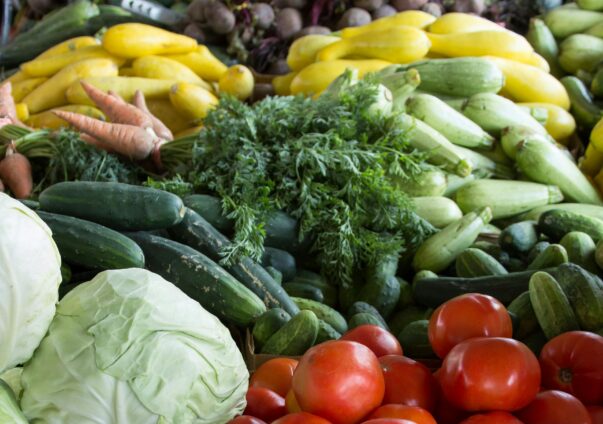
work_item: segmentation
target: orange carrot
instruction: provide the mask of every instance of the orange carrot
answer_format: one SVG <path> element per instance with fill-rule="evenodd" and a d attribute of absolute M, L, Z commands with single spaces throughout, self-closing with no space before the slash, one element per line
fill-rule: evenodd
<path fill-rule="evenodd" d="M 31 165 L 27 157 L 17 152 L 13 142 L 7 148 L 5 158 L 0 163 L 0 178 L 11 191 L 15 198 L 21 199 L 28 198 L 31 194 L 33 187 L 33 183 Z"/>
<path fill-rule="evenodd" d="M 146 113 L 151 119 L 153 124 L 153 128 L 156 134 L 161 138 L 165 140 L 172 141 L 173 139 L 173 135 L 171 131 L 165 126 L 163 122 L 153 115 L 148 108 L 145 101 L 144 94 L 140 90 L 136 90 L 133 101 L 134 106 Z"/>
<path fill-rule="evenodd" d="M 153 128 L 153 121 L 143 112 L 134 106 L 127 103 L 118 96 L 114 96 L 107 94 L 82 80 L 81 84 L 87 94 L 109 119 L 114 123 L 130 125 L 146 128 Z"/>
<path fill-rule="evenodd" d="M 111 149 L 117 153 L 128 157 L 133 160 L 142 160 L 148 157 L 160 140 L 151 129 L 145 129 L 137 126 L 114 123 L 108 123 L 80 114 L 58 110 L 52 112 L 57 116 L 66 121 L 79 130 L 93 137 L 101 143 L 101 147 L 107 150 Z"/>

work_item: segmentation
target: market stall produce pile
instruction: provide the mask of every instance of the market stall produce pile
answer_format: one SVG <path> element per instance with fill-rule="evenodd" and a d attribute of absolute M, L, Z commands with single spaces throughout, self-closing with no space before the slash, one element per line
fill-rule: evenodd
<path fill-rule="evenodd" d="M 0 86 L 0 178 L 10 196 L 0 193 L 0 246 L 2 254 L 0 313 L 8 325 L 0 326 L 0 412 L 16 423 L 155 422 L 244 423 L 401 424 L 502 422 L 532 424 L 599 424 L 603 407 L 603 370 L 598 359 L 603 346 L 603 202 L 598 185 L 601 113 L 592 101 L 592 125 L 586 125 L 573 87 L 597 67 L 568 69 L 563 44 L 560 61 L 538 41 L 556 31 L 551 15 L 586 11 L 566 5 L 534 21 L 527 39 L 481 17 L 455 12 L 438 18 L 418 10 L 406 11 L 331 35 L 310 35 L 296 39 L 286 57 L 292 72 L 272 80 L 278 95 L 251 102 L 255 76 L 243 65 L 227 67 L 194 39 L 136 22 L 109 27 L 100 40 L 84 35 L 65 41 L 20 64 L 20 70 Z M 603 22 L 602 12 L 588 11 L 590 26 Z M 561 70 L 578 74 L 558 81 Z"/>

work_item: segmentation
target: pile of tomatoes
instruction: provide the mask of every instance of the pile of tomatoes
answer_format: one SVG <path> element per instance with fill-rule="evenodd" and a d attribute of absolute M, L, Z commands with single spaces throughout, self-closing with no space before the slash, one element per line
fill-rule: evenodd
<path fill-rule="evenodd" d="M 261 365 L 251 378 L 244 415 L 233 419 L 230 424 L 526 424 L 603 424 L 603 337 L 593 333 L 578 331 L 565 333 L 549 341 L 542 350 L 538 359 L 526 345 L 513 339 L 511 320 L 504 306 L 493 297 L 470 293 L 451 300 L 435 310 L 429 324 L 429 339 L 433 349 L 443 361 L 440 368 L 433 374 L 425 365 L 404 356 L 402 347 L 393 335 L 377 326 L 366 325 L 355 328 L 336 341 L 330 341 L 313 347 L 298 361 L 285 358 L 273 359 Z"/>

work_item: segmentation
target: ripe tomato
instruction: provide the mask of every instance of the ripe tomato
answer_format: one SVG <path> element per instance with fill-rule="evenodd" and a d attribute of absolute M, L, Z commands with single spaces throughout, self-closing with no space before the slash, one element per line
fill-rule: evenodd
<path fill-rule="evenodd" d="M 543 348 L 540 355 L 540 361 L 542 372 L 542 383 L 545 388 L 550 389 L 562 390 L 575 396 L 586 404 L 603 404 L 603 337 L 593 333 L 581 331 L 575 331 L 562 334 L 549 341 Z"/>
<path fill-rule="evenodd" d="M 259 387 L 250 387 L 248 390 L 246 395 L 247 405 L 244 412 L 244 415 L 249 415 L 263 420 L 267 422 L 271 422 L 287 413 L 285 406 L 285 399 L 276 393 L 268 389 Z"/>
<path fill-rule="evenodd" d="M 250 387 L 263 387 L 273 391 L 283 397 L 285 397 L 290 389 L 293 375 L 298 362 L 297 360 L 285 358 L 277 358 L 268 361 L 261 365 L 252 375 L 250 381 Z"/>
<path fill-rule="evenodd" d="M 517 417 L 526 424 L 592 424 L 592 421 L 586 408 L 578 399 L 571 395 L 561 391 L 552 390 L 539 393 L 534 400 L 525 408 L 516 413 Z"/>
<path fill-rule="evenodd" d="M 396 404 L 391 404 L 382 406 L 372 413 L 369 418 L 371 419 L 382 418 L 389 418 L 406 419 L 414 422 L 418 424 L 437 424 L 436 421 L 428 411 L 419 407 Z"/>
<path fill-rule="evenodd" d="M 240 416 L 236 417 L 227 424 L 266 424 L 266 422 L 260 419 L 251 416 L 243 415 L 244 416 Z"/>
<path fill-rule="evenodd" d="M 331 424 L 330 422 L 323 418 L 304 412 L 289 414 L 273 422 L 272 424 Z"/>
<path fill-rule="evenodd" d="M 386 330 L 378 326 L 366 324 L 357 327 L 345 333 L 339 340 L 344 340 L 355 341 L 364 345 L 371 349 L 378 358 L 386 355 L 402 355 L 403 353 L 402 347 L 396 337 Z"/>
<path fill-rule="evenodd" d="M 524 344 L 513 339 L 490 337 L 484 337 L 466 340 L 453 348 L 443 362 L 439 377 L 443 393 L 454 406 L 467 411 L 486 411 L 490 410 L 513 411 L 528 405 L 539 391 L 540 379 L 540 370 L 537 358 Z"/>
<path fill-rule="evenodd" d="M 356 342 L 336 340 L 320 344 L 308 350 L 301 360 L 294 374 L 293 381 L 293 389 L 297 400 L 302 410 L 321 416 L 331 421 L 335 424 L 355 424 L 370 412 L 381 404 L 384 394 L 384 378 L 377 358 L 369 348 Z"/>
<path fill-rule="evenodd" d="M 285 399 L 286 408 L 288 413 L 293 413 L 302 412 L 302 411 L 296 399 L 292 388 L 288 393 Z"/>
<path fill-rule="evenodd" d="M 592 424 L 603 424 L 603 406 L 588 406 L 587 409 L 592 421 Z"/>
<path fill-rule="evenodd" d="M 512 337 L 512 321 L 504 305 L 491 296 L 479 294 L 465 294 L 452 299 L 438 307 L 430 318 L 428 333 L 430 343 L 434 351 L 440 358 L 444 358 L 454 346 L 465 340 L 476 337 Z"/>
<path fill-rule="evenodd" d="M 363 424 L 418 424 L 413 421 L 408 420 L 404 419 L 386 418 L 381 418 L 377 419 L 372 419 L 368 421 L 364 421 Z"/>
<path fill-rule="evenodd" d="M 438 400 L 436 408 L 435 415 L 438 424 L 459 424 L 464 419 L 470 416 L 470 413 L 453 406 L 443 394 L 440 386 L 441 368 L 433 374 L 438 383 L 438 394 L 437 398 Z"/>
<path fill-rule="evenodd" d="M 431 412 L 435 410 L 439 391 L 438 382 L 427 367 L 420 363 L 404 356 L 394 355 L 389 355 L 379 358 L 385 381 L 385 395 L 383 401 L 384 404 L 400 404 L 421 407 Z"/>
<path fill-rule="evenodd" d="M 461 422 L 460 424 L 523 424 L 519 419 L 507 412 L 490 412 L 488 413 L 474 415 Z"/>

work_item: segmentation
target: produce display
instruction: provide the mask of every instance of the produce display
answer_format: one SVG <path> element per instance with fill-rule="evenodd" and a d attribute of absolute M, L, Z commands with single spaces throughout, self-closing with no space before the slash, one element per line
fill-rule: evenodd
<path fill-rule="evenodd" d="M 0 422 L 66 424 L 98 423 L 319 424 L 469 424 L 473 423 L 600 424 L 603 407 L 603 221 L 603 120 L 595 99 L 599 54 L 574 36 L 594 37 L 603 20 L 603 2 L 581 1 L 574 5 L 541 4 L 525 37 L 481 16 L 457 12 L 439 15 L 410 9 L 359 25 L 343 25 L 339 32 L 296 36 L 285 57 L 290 72 L 269 80 L 241 64 L 227 66 L 198 39 L 135 20 L 109 21 L 98 35 L 80 32 L 15 61 L 19 69 L 0 84 L 0 192 L 0 253 L 5 262 L 0 273 L 0 403 Z M 32 31 L 49 31 L 76 10 L 98 6 L 77 2 L 46 16 Z M 204 5 L 204 19 L 217 20 L 208 11 L 226 6 L 218 2 Z"/>

